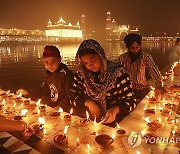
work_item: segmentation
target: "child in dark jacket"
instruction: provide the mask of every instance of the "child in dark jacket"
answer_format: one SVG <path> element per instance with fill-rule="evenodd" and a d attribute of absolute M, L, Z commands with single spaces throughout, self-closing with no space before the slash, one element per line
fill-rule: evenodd
<path fill-rule="evenodd" d="M 47 75 L 45 81 L 42 83 L 41 88 L 40 90 L 33 92 L 29 92 L 30 96 L 34 98 L 42 98 L 42 102 L 52 107 L 59 106 L 61 106 L 64 110 L 69 111 L 70 106 L 69 101 L 69 93 L 70 87 L 72 83 L 73 77 L 74 76 L 72 71 L 68 69 L 68 68 L 65 64 L 61 62 L 61 56 L 58 48 L 54 46 L 45 46 L 43 54 L 43 58 L 45 67 L 47 69 L 46 73 Z"/>
<path fill-rule="evenodd" d="M 104 123 L 111 123 L 115 121 L 119 121 L 123 119 L 136 105 L 130 83 L 129 77 L 120 65 L 106 59 L 104 51 L 98 42 L 94 40 L 90 39 L 82 42 L 77 52 L 76 57 L 76 62 L 78 70 L 74 77 L 74 82 L 71 91 L 71 103 L 78 108 L 86 108 L 90 110 L 91 116 L 99 118 L 104 117 Z"/>

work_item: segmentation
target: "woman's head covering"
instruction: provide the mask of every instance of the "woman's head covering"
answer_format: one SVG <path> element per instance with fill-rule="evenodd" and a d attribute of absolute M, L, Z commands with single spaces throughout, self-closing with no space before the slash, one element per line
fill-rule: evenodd
<path fill-rule="evenodd" d="M 127 49 L 128 48 L 135 42 L 139 44 L 140 46 L 141 44 L 142 39 L 141 35 L 133 33 L 129 33 L 131 34 L 126 35 L 124 39 L 124 41 L 126 45 Z"/>
<path fill-rule="evenodd" d="M 84 40 L 80 45 L 76 55 L 76 57 L 75 59 L 78 70 L 78 72 L 77 73 L 84 82 L 84 85 L 86 90 L 86 94 L 94 100 L 101 104 L 102 109 L 101 107 L 103 113 L 107 112 L 106 111 L 106 92 L 110 89 L 111 89 L 114 84 L 116 81 L 117 77 L 121 75 L 122 73 L 122 69 L 119 64 L 117 64 L 107 60 L 105 56 L 105 53 L 103 49 L 100 44 L 96 41 L 92 39 L 87 39 L 89 40 Z M 92 72 L 86 69 L 82 63 L 80 57 L 79 58 L 79 53 L 82 51 L 80 50 L 91 49 L 95 51 L 101 57 L 102 63 L 100 75 L 99 77 L 100 79 L 98 83 L 95 82 L 95 78 Z"/>

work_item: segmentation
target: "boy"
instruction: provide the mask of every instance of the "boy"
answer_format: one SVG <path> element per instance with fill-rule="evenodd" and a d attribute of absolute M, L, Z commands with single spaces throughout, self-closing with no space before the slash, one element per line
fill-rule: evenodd
<path fill-rule="evenodd" d="M 65 64 L 61 62 L 61 56 L 58 48 L 54 46 L 50 45 L 49 47 L 48 45 L 44 47 L 43 57 L 45 68 L 47 69 L 46 73 L 47 75 L 45 81 L 42 83 L 41 88 L 38 92 L 30 94 L 31 97 L 36 98 L 42 98 L 42 102 L 52 107 L 58 106 L 58 105 L 62 107 L 64 110 L 69 111 L 70 106 L 69 105 L 69 90 L 72 82 L 73 76 L 73 72 L 70 70 L 68 68 Z M 23 95 L 24 91 L 21 91 Z"/>

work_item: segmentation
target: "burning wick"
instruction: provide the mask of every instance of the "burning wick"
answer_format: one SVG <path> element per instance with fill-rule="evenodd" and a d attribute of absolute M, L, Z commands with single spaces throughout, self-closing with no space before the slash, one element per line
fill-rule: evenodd
<path fill-rule="evenodd" d="M 38 120 L 42 129 L 44 128 L 45 122 L 44 115 L 43 118 L 39 117 Z"/>
<path fill-rule="evenodd" d="M 27 115 L 25 114 L 29 111 L 25 109 L 24 108 L 21 112 L 21 116 L 23 117 Z"/>
<path fill-rule="evenodd" d="M 79 138 L 77 138 L 77 146 L 79 146 Z"/>
<path fill-rule="evenodd" d="M 86 118 L 87 122 L 90 122 L 89 114 L 87 110 L 86 112 Z"/>

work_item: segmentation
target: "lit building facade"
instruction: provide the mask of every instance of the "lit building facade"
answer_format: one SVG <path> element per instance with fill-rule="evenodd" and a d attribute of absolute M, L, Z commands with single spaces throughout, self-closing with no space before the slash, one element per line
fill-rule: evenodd
<path fill-rule="evenodd" d="M 47 25 L 47 29 L 45 31 L 45 35 L 47 36 L 51 36 L 63 38 L 81 38 L 83 37 L 81 28 L 80 27 L 79 21 L 75 24 L 77 25 L 73 25 L 69 22 L 67 25 L 66 21 L 64 21 L 62 17 L 61 17 L 59 21 L 57 23 L 53 24 L 49 18 L 49 20 Z"/>
<path fill-rule="evenodd" d="M 133 28 L 129 28 L 131 27 L 128 25 L 117 25 L 116 21 L 114 20 L 116 19 L 112 19 L 111 16 L 111 12 L 107 12 L 106 15 L 106 28 L 107 40 L 111 41 L 112 40 L 118 40 L 123 39 L 126 34 L 127 36 L 127 34 L 132 32 L 135 33 L 139 33 L 139 31 L 137 27 Z"/>

